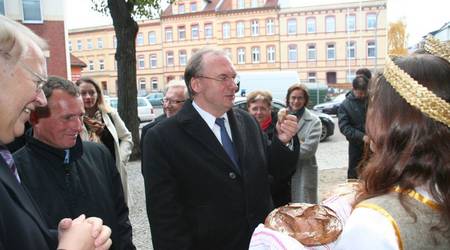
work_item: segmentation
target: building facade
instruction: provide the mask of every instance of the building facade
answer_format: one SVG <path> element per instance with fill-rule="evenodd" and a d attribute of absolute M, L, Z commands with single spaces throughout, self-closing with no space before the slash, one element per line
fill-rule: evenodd
<path fill-rule="evenodd" d="M 279 8 L 278 0 L 181 0 L 167 7 L 159 19 L 138 22 L 139 32 L 136 39 L 137 83 L 139 94 L 162 90 L 165 84 L 172 79 L 183 79 L 184 69 L 190 56 L 201 47 L 208 46 L 216 46 L 224 49 L 239 72 L 248 71 L 267 71 L 296 70 L 302 82 L 325 82 L 331 87 L 348 88 L 357 68 L 366 67 L 376 72 L 383 68 L 386 49 L 386 0 L 369 0 L 292 8 Z M 101 84 L 105 94 L 115 95 L 117 75 L 114 56 L 115 50 L 115 40 L 113 26 L 104 26 L 69 31 L 69 48 L 71 52 L 88 64 L 81 74 L 93 77 Z"/>
<path fill-rule="evenodd" d="M 19 1 L 15 0 L 0 0 L 0 14 L 22 23 L 48 42 L 48 50 L 44 52 L 47 60 L 47 71 L 48 75 L 55 75 L 70 79 L 70 59 L 68 51 L 66 49 L 66 40 L 68 36 L 64 21 L 65 17 L 64 15 L 65 1 L 57 0 L 23 0 Z"/>

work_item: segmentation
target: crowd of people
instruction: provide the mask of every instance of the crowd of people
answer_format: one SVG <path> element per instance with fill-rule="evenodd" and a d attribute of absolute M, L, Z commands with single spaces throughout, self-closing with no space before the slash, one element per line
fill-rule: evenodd
<path fill-rule="evenodd" d="M 309 95 L 306 85 L 295 83 L 286 92 L 286 113 L 275 113 L 272 108 L 272 95 L 266 91 L 255 91 L 247 94 L 247 111 L 233 107 L 235 95 L 239 89 L 238 73 L 223 49 L 206 47 L 199 50 L 190 58 L 184 73 L 184 81 L 172 81 L 167 84 L 162 102 L 164 113 L 142 129 L 141 140 L 142 164 L 147 212 L 154 249 L 248 249 L 253 231 L 274 208 L 293 202 L 318 204 L 318 168 L 315 155 L 320 141 L 322 121 L 308 109 Z M 0 15 L 0 104 L 0 198 L 0 249 L 135 249 L 127 202 L 128 195 L 126 166 L 133 146 L 131 134 L 117 112 L 105 103 L 99 85 L 91 78 L 83 77 L 75 83 L 57 76 L 47 76 L 44 52 L 47 44 L 27 28 Z M 339 128 L 349 142 L 349 162 L 347 178 L 359 182 L 352 211 L 336 244 L 336 249 L 448 249 L 450 245 L 450 153 L 450 46 L 430 36 L 423 49 L 407 56 L 387 58 L 384 72 L 373 77 L 368 69 L 358 70 L 350 91 L 338 111 Z M 8 147 L 19 136 L 22 147 L 12 154 Z"/>

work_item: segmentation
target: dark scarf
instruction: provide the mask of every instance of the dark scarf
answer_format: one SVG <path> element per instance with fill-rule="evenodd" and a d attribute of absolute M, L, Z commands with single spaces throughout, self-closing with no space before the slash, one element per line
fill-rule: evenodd
<path fill-rule="evenodd" d="M 299 121 L 300 119 L 303 115 L 305 111 L 305 107 L 302 107 L 302 108 L 298 110 L 294 113 L 292 114 L 296 116 Z"/>

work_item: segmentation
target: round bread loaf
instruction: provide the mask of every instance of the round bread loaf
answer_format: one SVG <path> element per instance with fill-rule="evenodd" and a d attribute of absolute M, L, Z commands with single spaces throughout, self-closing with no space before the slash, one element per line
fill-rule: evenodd
<path fill-rule="evenodd" d="M 265 226 L 273 230 L 287 234 L 297 240 L 302 244 L 306 246 L 314 246 L 327 244 L 336 240 L 342 231 L 343 226 L 340 220 L 334 211 L 327 207 L 322 205 L 301 203 L 292 203 L 273 210 L 267 217 L 265 221 Z"/>

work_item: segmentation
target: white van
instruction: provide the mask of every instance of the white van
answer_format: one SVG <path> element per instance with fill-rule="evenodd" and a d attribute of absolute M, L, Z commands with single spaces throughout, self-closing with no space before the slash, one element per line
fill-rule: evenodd
<path fill-rule="evenodd" d="M 301 82 L 298 75 L 298 72 L 294 71 L 267 71 L 263 72 L 238 72 L 240 80 L 240 89 L 236 96 L 245 96 L 249 93 L 256 90 L 264 90 L 271 93 L 274 99 L 285 100 L 288 88 L 293 84 Z M 317 104 L 324 102 L 327 91 L 327 85 L 323 83 L 305 83 L 308 89 L 310 97 L 309 107 L 312 107 Z"/>

